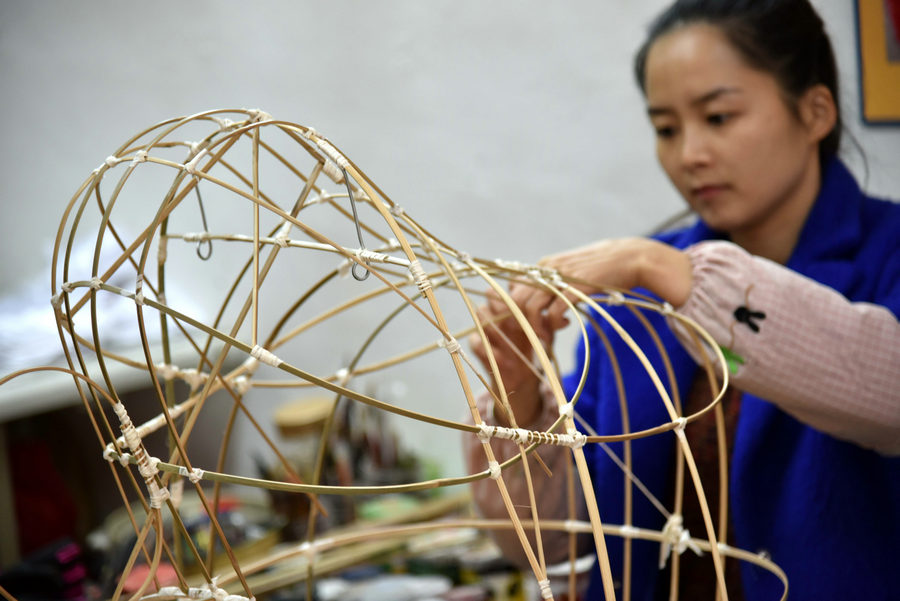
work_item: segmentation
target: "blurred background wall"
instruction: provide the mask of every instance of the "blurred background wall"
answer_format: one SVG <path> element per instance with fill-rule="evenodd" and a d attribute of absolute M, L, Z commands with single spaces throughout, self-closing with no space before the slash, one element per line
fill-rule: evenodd
<path fill-rule="evenodd" d="M 158 121 L 214 108 L 259 107 L 278 118 L 313 126 L 332 140 L 394 200 L 453 245 L 475 255 L 527 261 L 602 237 L 644 234 L 683 205 L 654 161 L 652 134 L 631 72 L 631 58 L 651 17 L 666 3 L 661 0 L 584 0 L 563 2 L 444 0 L 435 1 L 325 2 L 277 0 L 256 3 L 206 0 L 130 3 L 101 0 L 20 2 L 0 1 L 0 110 L 2 114 L 0 228 L 0 297 L 13 298 L 37 277 L 49 300 L 49 280 L 43 275 L 64 206 L 88 174 L 132 134 Z M 862 126 L 859 113 L 854 3 L 847 0 L 817 0 L 835 42 L 843 83 L 842 98 L 847 128 L 865 150 L 865 160 L 847 143 L 844 155 L 869 191 L 900 198 L 900 130 Z M 384 394 L 401 404 L 446 417 L 460 418 L 466 408 L 459 394 L 435 384 L 428 374 L 412 373 L 385 385 Z M 462 473 L 457 435 L 405 423 L 405 444 L 438 462 L 446 476 Z M 248 400 L 266 424 L 276 404 L 292 395 L 268 397 L 255 389 Z M 253 474 L 250 451 L 234 458 L 234 472 Z M 253 446 L 255 438 L 239 431 L 236 444 Z M 190 292 L 203 298 L 203 285 Z"/>

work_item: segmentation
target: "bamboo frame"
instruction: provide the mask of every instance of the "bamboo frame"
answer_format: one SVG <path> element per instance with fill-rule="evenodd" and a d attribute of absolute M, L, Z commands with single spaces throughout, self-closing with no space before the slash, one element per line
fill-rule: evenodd
<path fill-rule="evenodd" d="M 678 451 L 678 500 L 672 513 L 679 513 L 685 471 L 699 496 L 708 532 L 691 542 L 710 553 L 716 568 L 720 598 L 726 599 L 721 558 L 728 556 L 766 568 L 788 585 L 783 573 L 771 561 L 724 545 L 725 509 L 714 526 L 683 428 L 706 412 L 717 411 L 729 378 L 726 370 L 706 364 L 713 402 L 693 415 L 683 416 L 673 373 L 657 374 L 641 348 L 604 307 L 626 303 L 658 341 L 643 312 L 661 312 L 694 334 L 698 345 L 714 352 L 719 367 L 726 364 L 716 343 L 694 322 L 647 298 L 616 290 L 590 298 L 570 287 L 571 281 L 536 266 L 470 257 L 436 237 L 397 205 L 332 143 L 309 127 L 273 119 L 259 110 L 214 110 L 162 122 L 134 135 L 86 178 L 65 209 L 54 246 L 51 287 L 59 335 L 68 367 L 124 501 L 128 489 L 141 497 L 145 516 L 129 515 L 138 538 L 126 573 L 141 554 L 153 569 L 164 556 L 178 568 L 186 562 L 177 543 L 173 552 L 162 538 L 164 512 L 202 570 L 194 579 L 179 571 L 177 588 L 145 595 L 155 577 L 154 570 L 133 599 L 212 599 L 226 590 L 233 600 L 254 598 L 253 578 L 288 557 L 283 554 L 241 566 L 216 518 L 222 483 L 309 495 L 314 504 L 309 540 L 293 552 L 308 557 L 307 570 L 295 573 L 296 580 L 311 582 L 319 572 L 318 555 L 363 541 L 385 540 L 439 527 L 474 527 L 515 530 L 537 582 L 546 583 L 547 568 L 540 540 L 542 531 L 568 529 L 573 554 L 575 532 L 593 533 L 606 599 L 616 598 L 604 537 L 625 538 L 626 583 L 630 581 L 630 540 L 672 541 L 666 534 L 634 527 L 630 521 L 635 483 L 640 493 L 640 475 L 631 473 L 630 440 L 675 431 Z M 391 486 L 341 487 L 320 485 L 330 422 L 321 438 L 315 478 L 303 484 L 243 403 L 244 395 L 276 388 L 312 387 L 352 402 L 360 402 L 415 422 L 477 435 L 484 418 L 476 409 L 476 396 L 491 393 L 491 378 L 499 383 L 495 401 L 515 421 L 495 360 L 489 352 L 490 374 L 473 364 L 456 340 L 473 333 L 485 340 L 485 328 L 474 307 L 487 289 L 501 297 L 530 340 L 545 384 L 562 412 L 548 432 L 529 432 L 516 456 L 502 463 L 495 485 L 509 513 L 508 521 L 468 520 L 362 529 L 341 536 L 316 536 L 317 495 L 385 494 L 464 485 L 493 475 L 490 471 Z M 569 476 L 570 512 L 574 511 L 573 478 L 580 478 L 590 522 L 537 520 L 537 499 L 529 480 L 536 447 L 583 436 L 566 407 L 576 405 L 580 387 L 572 399 L 565 395 L 553 357 L 543 346 L 505 290 L 511 280 L 545 288 L 569 302 L 582 337 L 598 325 L 587 309 L 607 323 L 642 363 L 670 420 L 638 433 L 629 429 L 626 391 L 615 357 L 611 356 L 623 411 L 622 433 L 604 436 L 588 435 L 580 440 L 589 445 L 624 440 L 625 524 L 612 525 L 601 521 L 583 448 L 573 444 Z M 213 242 L 243 251 L 241 264 L 210 324 L 167 303 L 169 254 L 178 242 Z M 356 377 L 429 359 L 456 376 L 472 422 L 453 421 L 402 408 L 360 392 L 350 385 Z M 386 298 L 397 303 L 384 319 L 368 315 L 372 329 L 344 369 L 317 375 L 295 363 L 315 327 Z M 174 224 L 185 222 L 185 201 L 198 185 L 239 202 L 251 209 L 251 233 L 204 232 L 197 234 L 173 231 Z M 249 420 L 295 483 L 268 481 L 225 472 L 229 437 L 238 419 Z M 303 268 L 309 256 L 338 256 L 343 264 L 319 274 L 313 285 L 272 319 L 260 309 L 274 264 L 285 261 Z M 101 294 L 134 303 L 143 356 L 135 359 L 107 350 L 99 328 L 97 300 Z M 185 447 L 210 398 L 219 391 L 231 399 L 231 412 L 216 467 L 193 465 Z M 151 170 L 169 184 L 152 218 L 133 240 L 124 239 L 113 224 L 120 207 L 134 201 L 129 182 L 137 170 Z M 122 362 L 145 371 L 160 406 L 156 418 L 129 428 L 126 409 L 110 376 L 107 362 Z M 175 499 L 165 497 L 175 480 L 187 475 L 208 515 L 211 529 L 205 564 L 187 534 Z M 413 350 L 399 349 L 393 357 L 369 358 L 369 348 L 392 322 L 421 324 L 435 335 Z M 507 490 L 504 471 L 520 462 L 529 481 L 532 520 L 518 518 Z M 327 310 L 309 314 L 309 300 L 327 294 L 348 270 L 372 275 L 354 298 L 329 298 Z M 324 215 L 374 243 L 373 250 L 343 245 L 308 223 Z M 265 164 L 286 169 L 301 192 L 288 204 L 267 191 Z M 85 237 L 96 239 L 90 272 L 77 272 L 71 256 L 76 242 Z M 192 367 L 171 366 L 173 333 L 188 341 L 197 355 Z M 148 458 L 142 439 L 161 429 L 168 433 L 168 457 Z M 229 565 L 217 574 L 213 567 L 213 542 L 219 540 Z M 466 319 L 451 323 L 441 304 L 456 303 Z M 278 379 L 253 380 L 260 362 L 273 367 Z M 100 251 L 113 238 L 117 259 L 102 265 Z M 135 285 L 128 289 L 109 283 L 113 275 L 126 273 Z M 161 340 L 150 341 L 147 318 L 159 319 Z M 248 357 L 239 367 L 225 371 L 226 357 L 235 353 Z M 178 398 L 173 378 L 191 382 L 187 398 Z M 320 182 L 326 178 L 347 191 L 330 195 Z M 185 131 L 206 131 L 199 143 L 184 142 Z M 99 374 L 87 372 L 86 353 L 98 359 Z M 76 326 L 77 315 L 89 313 L 89 333 Z M 190 150 L 183 163 L 166 157 L 179 148 Z M 108 406 L 123 416 L 123 425 L 109 422 Z M 288 152 L 300 151 L 309 169 L 288 158 Z M 360 218 L 343 207 L 350 201 L 366 211 Z M 486 439 L 482 443 L 489 466 L 496 460 Z M 240 164 L 239 149 L 251 155 L 250 166 Z M 532 531 L 538 543 L 531 546 L 525 531 Z M 673 568 L 673 590 L 677 590 L 677 567 Z M 84 225 L 90 216 L 99 226 Z"/>

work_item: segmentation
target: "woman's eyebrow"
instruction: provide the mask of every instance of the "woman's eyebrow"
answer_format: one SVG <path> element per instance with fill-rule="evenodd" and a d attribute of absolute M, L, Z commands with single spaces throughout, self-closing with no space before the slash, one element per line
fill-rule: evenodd
<path fill-rule="evenodd" d="M 692 106 L 701 106 L 724 95 L 739 94 L 743 91 L 739 87 L 722 86 L 713 89 L 693 99 L 688 103 Z M 655 116 L 669 114 L 674 112 L 673 108 L 664 105 L 662 106 L 648 105 L 647 110 L 648 115 L 652 117 Z"/>

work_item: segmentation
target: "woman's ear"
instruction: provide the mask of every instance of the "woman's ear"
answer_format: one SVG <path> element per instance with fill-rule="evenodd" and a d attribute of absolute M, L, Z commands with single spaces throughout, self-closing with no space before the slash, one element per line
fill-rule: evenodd
<path fill-rule="evenodd" d="M 837 108 L 831 92 L 824 84 L 817 84 L 806 91 L 801 98 L 799 105 L 801 119 L 806 127 L 812 141 L 818 143 L 828 135 L 835 127 L 837 120 Z"/>

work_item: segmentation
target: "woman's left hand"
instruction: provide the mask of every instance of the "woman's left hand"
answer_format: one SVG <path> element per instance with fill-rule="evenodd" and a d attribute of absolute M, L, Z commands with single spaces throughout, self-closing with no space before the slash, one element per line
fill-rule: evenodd
<path fill-rule="evenodd" d="M 562 275 L 573 280 L 571 286 L 588 295 L 610 288 L 625 290 L 641 287 L 654 293 L 675 307 L 682 306 L 689 296 L 693 280 L 691 260 L 684 252 L 661 242 L 646 238 L 624 238 L 603 240 L 575 249 L 546 257 L 540 261 L 540 265 L 554 269 Z M 530 322 L 540 330 L 545 329 L 556 330 L 566 325 L 567 321 L 564 315 L 568 307 L 564 300 L 546 290 L 529 285 L 519 284 L 512 287 L 511 294 Z M 569 300 L 576 300 L 570 293 Z"/>

